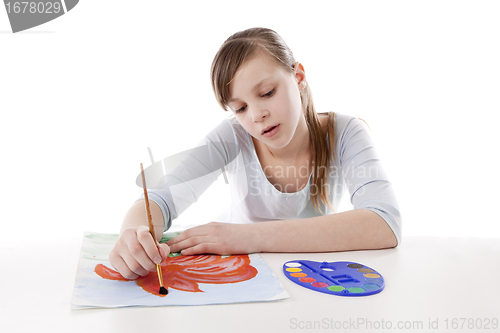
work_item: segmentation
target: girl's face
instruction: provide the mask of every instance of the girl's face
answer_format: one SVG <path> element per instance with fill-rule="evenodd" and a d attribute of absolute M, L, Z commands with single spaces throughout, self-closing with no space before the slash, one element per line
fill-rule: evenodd
<path fill-rule="evenodd" d="M 275 149 L 279 149 L 287 146 L 294 136 L 298 128 L 306 128 L 305 120 L 303 114 L 299 88 L 305 84 L 305 75 L 301 66 L 294 72 L 288 72 L 270 56 L 262 52 L 258 52 L 255 56 L 248 60 L 239 68 L 229 86 L 230 96 L 228 103 L 229 108 L 233 111 L 237 120 L 249 134 L 258 140 Z"/>

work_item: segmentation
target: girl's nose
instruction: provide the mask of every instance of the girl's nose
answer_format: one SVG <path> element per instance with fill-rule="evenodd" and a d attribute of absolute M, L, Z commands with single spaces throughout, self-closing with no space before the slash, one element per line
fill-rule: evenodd
<path fill-rule="evenodd" d="M 252 119 L 254 122 L 258 122 L 269 116 L 269 112 L 267 109 L 259 107 L 255 107 L 252 112 Z"/>

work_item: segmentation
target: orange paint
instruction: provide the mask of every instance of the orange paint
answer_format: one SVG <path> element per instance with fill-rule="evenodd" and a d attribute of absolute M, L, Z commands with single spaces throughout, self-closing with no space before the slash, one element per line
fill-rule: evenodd
<path fill-rule="evenodd" d="M 236 255 L 224 258 L 218 255 L 197 255 L 195 256 L 185 256 L 169 257 L 161 263 L 161 268 L 165 287 L 190 292 L 204 292 L 198 288 L 198 283 L 203 283 L 220 284 L 242 282 L 250 279 L 256 276 L 258 272 L 250 263 L 249 255 Z M 159 285 L 157 271 L 148 273 L 145 277 L 140 277 L 135 280 L 138 285 L 146 291 L 157 296 L 163 297 L 167 295 L 159 295 Z M 99 263 L 95 268 L 95 272 L 103 278 L 111 280 L 130 281 L 117 272 Z"/>
<path fill-rule="evenodd" d="M 365 277 L 370 278 L 378 278 L 381 276 L 378 274 L 372 273 L 371 273 L 364 274 Z"/>
<path fill-rule="evenodd" d="M 291 273 L 290 276 L 295 277 L 305 277 L 308 275 L 304 273 Z"/>

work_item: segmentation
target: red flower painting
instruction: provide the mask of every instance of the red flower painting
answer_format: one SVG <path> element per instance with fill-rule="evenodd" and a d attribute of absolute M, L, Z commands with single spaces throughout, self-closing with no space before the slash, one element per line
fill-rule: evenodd
<path fill-rule="evenodd" d="M 251 279 L 257 275 L 257 269 L 250 265 L 250 260 L 248 255 L 235 255 L 223 258 L 219 255 L 197 255 L 193 256 L 185 256 L 169 257 L 161 263 L 164 287 L 190 292 L 204 292 L 199 289 L 198 283 L 223 284 L 241 282 Z M 157 272 L 150 272 L 147 276 L 136 278 L 136 284 L 148 292 L 161 297 L 167 296 L 159 294 L 159 284 Z M 95 268 L 95 272 L 104 279 L 126 281 L 130 281 L 117 272 L 99 263 Z"/>

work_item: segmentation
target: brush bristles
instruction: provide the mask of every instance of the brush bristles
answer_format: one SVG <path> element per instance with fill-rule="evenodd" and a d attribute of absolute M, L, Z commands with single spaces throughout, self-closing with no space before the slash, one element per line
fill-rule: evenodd
<path fill-rule="evenodd" d="M 168 290 L 164 287 L 162 287 L 164 286 L 160 287 L 159 293 L 162 295 L 166 295 L 168 294 Z"/>

